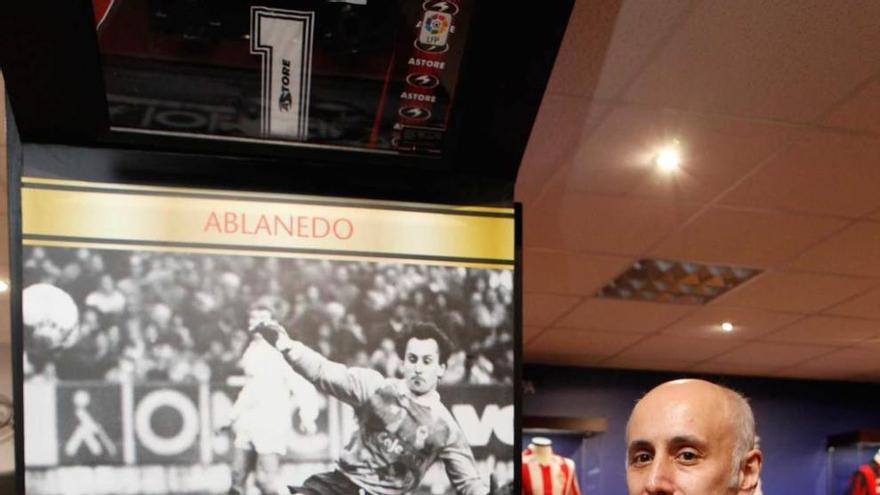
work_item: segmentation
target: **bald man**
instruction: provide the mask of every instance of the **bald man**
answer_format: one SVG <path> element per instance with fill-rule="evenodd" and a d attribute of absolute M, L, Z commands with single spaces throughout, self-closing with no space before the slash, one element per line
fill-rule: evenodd
<path fill-rule="evenodd" d="M 637 403 L 629 419 L 626 432 L 627 450 L 626 476 L 629 495 L 714 495 L 718 494 L 753 495 L 757 486 L 762 462 L 762 453 L 755 446 L 755 424 L 751 408 L 743 397 L 734 391 L 703 380 L 688 379 L 666 382 L 651 390 Z"/>

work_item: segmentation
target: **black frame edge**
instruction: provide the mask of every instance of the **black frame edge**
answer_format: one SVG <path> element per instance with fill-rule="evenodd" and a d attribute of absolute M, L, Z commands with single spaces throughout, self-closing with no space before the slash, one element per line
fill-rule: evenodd
<path fill-rule="evenodd" d="M 12 109 L 6 96 L 7 148 L 7 195 L 9 252 L 10 302 L 10 322 L 13 385 L 15 478 L 16 492 L 22 495 L 25 493 L 24 450 L 24 428 L 23 357 L 22 313 L 21 306 L 22 277 L 21 268 L 21 223 L 20 178 L 23 162 L 23 149 L 17 127 L 12 115 Z"/>
<path fill-rule="evenodd" d="M 523 308 L 523 239 L 522 232 L 523 206 L 521 202 L 514 203 L 515 222 L 514 278 L 514 360 L 515 364 L 514 373 L 514 447 L 515 451 L 513 456 L 514 466 L 514 494 L 522 493 L 522 474 L 518 464 L 521 462 L 520 456 L 522 451 L 523 391 L 522 385 L 523 373 L 523 320 L 522 316 Z"/>
<path fill-rule="evenodd" d="M 335 165 L 320 167 L 305 162 L 294 168 L 291 163 L 275 159 L 233 155 L 224 156 L 158 151 L 37 144 L 25 143 L 23 147 L 28 156 L 27 175 L 66 178 L 74 171 L 78 179 L 101 182 L 118 182 L 132 184 L 267 192 L 462 205 L 511 204 L 514 192 L 514 183 L 469 176 L 464 172 L 429 172 L 414 170 L 358 170 L 352 166 Z"/>

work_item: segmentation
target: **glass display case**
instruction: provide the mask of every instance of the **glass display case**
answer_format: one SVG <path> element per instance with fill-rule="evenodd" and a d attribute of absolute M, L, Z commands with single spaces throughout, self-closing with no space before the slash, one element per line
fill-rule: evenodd
<path fill-rule="evenodd" d="M 575 465 L 576 478 L 580 493 L 584 495 L 599 495 L 600 491 L 602 475 L 602 462 L 600 445 L 603 440 L 603 433 L 607 428 L 607 420 L 603 418 L 575 418 L 524 416 L 523 421 L 522 448 L 527 448 L 535 438 L 542 438 L 551 440 L 553 453 L 574 461 Z"/>
<path fill-rule="evenodd" d="M 137 176 L 124 178 L 145 183 L 162 182 L 172 175 L 177 182 L 210 187 L 233 185 L 242 189 L 450 204 L 510 202 L 516 177 L 574 0 L 561 0 L 534 8 L 499 8 L 491 3 L 466 0 L 231 0 L 90 0 L 82 2 L 55 2 L 50 9 L 37 2 L 15 2 L 0 20 L 5 35 L 0 45 L 3 74 L 18 141 L 45 145 L 89 148 L 82 169 L 125 163 L 138 169 Z M 167 153 L 158 170 L 144 152 Z M 49 155 L 67 155 L 69 151 L 52 150 Z"/>
<path fill-rule="evenodd" d="M 119 1 L 93 0 L 111 126 L 113 130 L 228 140 L 265 140 L 399 153 L 440 154 L 454 100 L 472 8 L 471 2 L 431 0 L 378 2 L 362 0 L 299 0 L 286 2 L 130 0 Z"/>
<path fill-rule="evenodd" d="M 596 449 L 589 449 L 588 444 L 588 439 L 593 433 L 583 434 L 568 432 L 561 432 L 534 430 L 523 430 L 523 447 L 525 448 L 531 443 L 533 439 L 541 437 L 551 440 L 554 453 L 574 461 L 576 467 L 577 481 L 581 494 L 598 493 L 598 475 L 601 471 L 600 460 Z"/>
<path fill-rule="evenodd" d="M 827 443 L 827 466 L 828 474 L 826 495 L 846 495 L 853 493 L 851 485 L 852 479 L 861 466 L 876 464 L 875 458 L 880 450 L 880 431 L 874 430 L 862 430 L 830 436 Z"/>

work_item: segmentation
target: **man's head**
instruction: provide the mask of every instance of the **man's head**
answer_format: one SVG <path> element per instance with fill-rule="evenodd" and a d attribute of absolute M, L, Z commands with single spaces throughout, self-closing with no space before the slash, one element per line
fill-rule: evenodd
<path fill-rule="evenodd" d="M 439 381 L 446 369 L 446 363 L 452 350 L 452 344 L 449 338 L 435 325 L 431 323 L 415 323 L 398 340 L 398 351 L 403 361 L 402 369 L 405 381 L 410 391 L 416 395 L 422 395 L 435 390 Z"/>
<path fill-rule="evenodd" d="M 751 409 L 746 400 L 737 392 L 705 381 L 689 379 L 672 381 L 660 385 L 649 392 L 637 403 L 629 419 L 626 432 L 627 448 L 627 484 L 630 495 L 709 495 L 724 494 L 751 495 L 757 484 L 763 455 L 755 446 L 755 423 Z"/>

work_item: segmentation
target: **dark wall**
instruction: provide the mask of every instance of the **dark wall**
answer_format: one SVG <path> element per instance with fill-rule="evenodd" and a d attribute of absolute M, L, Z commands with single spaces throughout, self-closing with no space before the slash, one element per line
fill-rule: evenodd
<path fill-rule="evenodd" d="M 846 479 L 856 459 L 868 460 L 878 448 L 869 448 L 856 455 L 838 450 L 832 464 L 826 452 L 826 440 L 829 435 L 861 429 L 880 429 L 880 385 L 831 382 L 734 377 L 704 377 L 735 389 L 749 397 L 755 414 L 765 462 L 762 476 L 763 492 L 769 495 L 812 495 L 841 494 L 845 488 Z M 588 464 L 577 467 L 584 494 L 621 495 L 626 493 L 624 466 L 625 456 L 625 426 L 630 410 L 638 398 L 654 386 L 667 380 L 687 376 L 678 374 L 537 366 L 525 366 L 524 379 L 534 384 L 535 392 L 524 395 L 524 415 L 603 417 L 608 419 L 608 431 L 582 441 L 583 452 L 576 451 L 574 459 L 587 458 Z M 560 438 L 568 450 L 569 440 Z M 845 456 L 847 466 L 840 465 Z"/>

